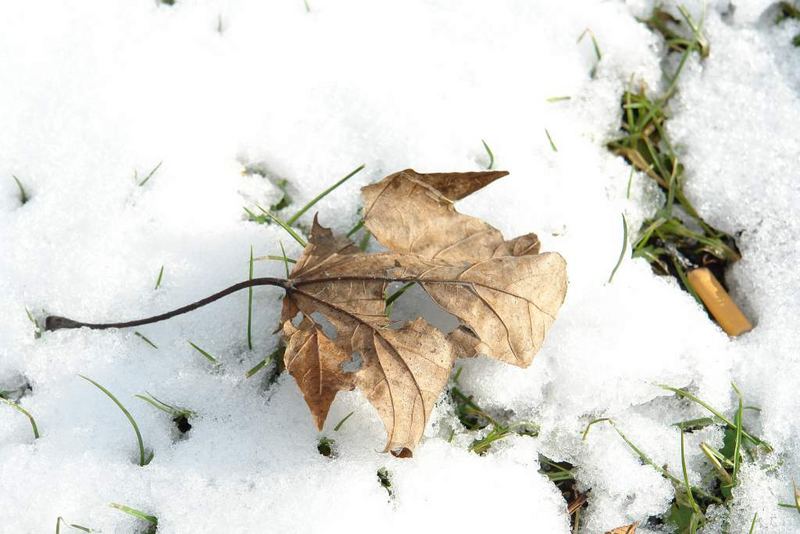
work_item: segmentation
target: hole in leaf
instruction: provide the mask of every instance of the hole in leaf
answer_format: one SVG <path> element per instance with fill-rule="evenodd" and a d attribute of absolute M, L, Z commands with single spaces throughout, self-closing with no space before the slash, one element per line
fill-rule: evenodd
<path fill-rule="evenodd" d="M 355 350 L 351 355 L 351 360 L 347 362 L 342 363 L 340 367 L 344 373 L 354 373 L 361 369 L 363 365 L 363 359 L 361 353 Z"/>
<path fill-rule="evenodd" d="M 406 290 L 391 303 L 390 318 L 394 326 L 399 328 L 405 322 L 421 317 L 446 334 L 456 329 L 460 323 L 457 317 L 449 313 L 436 303 L 419 285 L 415 284 Z M 403 283 L 392 282 L 387 286 L 386 295 L 390 296 L 403 287 Z"/>
<path fill-rule="evenodd" d="M 326 316 L 319 312 L 313 312 L 311 315 L 312 320 L 321 327 L 325 336 L 334 341 L 338 336 L 338 332 L 336 328 L 330 321 Z"/>

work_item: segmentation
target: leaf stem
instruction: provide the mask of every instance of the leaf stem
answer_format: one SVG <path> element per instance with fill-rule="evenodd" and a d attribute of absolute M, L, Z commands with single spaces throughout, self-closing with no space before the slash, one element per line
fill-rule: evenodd
<path fill-rule="evenodd" d="M 125 328 L 158 322 L 192 311 L 211 303 L 237 291 L 251 287 L 268 285 L 287 289 L 291 286 L 287 280 L 268 277 L 262 277 L 240 282 L 209 296 L 195 302 L 168 312 L 147 318 L 124 322 L 104 323 L 85 323 L 59 316 L 48 316 L 45 321 L 45 330 L 50 331 L 68 328 L 78 328 L 85 327 L 93 329 Z"/>

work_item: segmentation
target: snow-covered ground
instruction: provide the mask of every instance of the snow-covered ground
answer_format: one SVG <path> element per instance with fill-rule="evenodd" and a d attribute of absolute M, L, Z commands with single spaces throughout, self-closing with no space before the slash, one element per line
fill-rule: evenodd
<path fill-rule="evenodd" d="M 580 531 L 594 533 L 666 513 L 675 494 L 671 483 L 638 459 L 610 427 L 596 426 L 584 442 L 580 433 L 592 418 L 609 417 L 658 464 L 680 470 L 680 435 L 673 422 L 705 415 L 698 407 L 679 401 L 656 384 L 687 386 L 727 414 L 734 410 L 733 381 L 761 412 L 748 412 L 745 423 L 774 446 L 775 455 L 746 465 L 729 511 L 713 510 L 707 532 L 747 532 L 757 511 L 756 532 L 800 532 L 800 515 L 776 504 L 792 501 L 792 482 L 800 473 L 797 377 L 800 373 L 800 180 L 800 50 L 790 43 L 800 28 L 791 20 L 777 26 L 767 1 L 688 3 L 698 20 L 703 12 L 712 54 L 702 62 L 693 55 L 680 79 L 667 126 L 685 166 L 687 194 L 709 222 L 738 237 L 743 259 L 727 274 L 734 298 L 757 325 L 751 333 L 730 340 L 673 279 L 655 276 L 647 262 L 626 257 L 611 283 L 607 281 L 622 246 L 621 212 L 633 230 L 657 207 L 660 193 L 648 177 L 635 173 L 626 199 L 630 166 L 604 148 L 619 128 L 621 94 L 632 83 L 662 88 L 663 41 L 639 22 L 653 7 L 646 1 L 414 1 L 334 0 L 294 0 L 178 0 L 174 6 L 137 1 L 2 2 L 0 10 L 0 391 L 31 384 L 19 403 L 35 416 L 42 438 L 34 440 L 27 418 L 0 404 L 0 531 L 20 533 L 52 532 L 57 517 L 106 532 L 136 532 L 143 525 L 107 505 L 120 502 L 159 517 L 159 533 L 242 532 L 494 531 L 568 533 L 570 520 L 558 489 L 539 471 L 538 453 L 574 464 L 581 490 L 591 489 Z M 170 321 L 140 328 L 156 349 L 128 330 L 67 330 L 35 337 L 25 309 L 97 322 L 150 315 L 197 299 L 247 277 L 250 245 L 257 255 L 280 254 L 279 240 L 295 258 L 300 249 L 280 228 L 245 221 L 242 206 L 273 204 L 282 193 L 265 178 L 241 171 L 253 165 L 287 181 L 296 208 L 363 162 L 367 168 L 316 206 L 322 222 L 344 232 L 358 220 L 359 187 L 402 168 L 424 171 L 477 170 L 487 164 L 483 138 L 510 175 L 460 203 L 460 210 L 484 218 L 510 236 L 537 231 L 545 249 L 558 251 L 567 258 L 570 284 L 566 302 L 539 355 L 526 370 L 483 358 L 461 362 L 460 386 L 483 406 L 538 423 L 539 437 L 508 437 L 482 457 L 466 450 L 474 435 L 461 428 L 444 398 L 412 460 L 401 460 L 380 452 L 386 435 L 373 408 L 358 393 L 339 395 L 322 435 L 336 440 L 336 458 L 317 453 L 318 433 L 293 379 L 285 373 L 269 385 L 266 370 L 248 380 L 244 374 L 275 347 L 280 292 L 266 287 L 255 290 L 253 350 L 247 350 L 247 292 Z M 708 469 L 697 443 L 721 446 L 722 431 L 711 428 L 686 435 L 689 478 L 697 486 Z M 116 405 L 78 375 L 87 375 L 110 389 L 133 414 L 155 459 L 139 468 L 134 434 Z M 191 431 L 180 437 L 168 417 L 132 395 L 146 392 L 197 412 Z M 282 276 L 281 262 L 259 261 L 256 276 Z M 392 476 L 391 499 L 375 475 L 384 466 Z M 189 346 L 190 340 L 222 361 L 217 369 Z M 589 27 L 603 54 L 598 65 L 590 38 L 575 41 Z M 18 177 L 31 198 L 23 206 L 11 175 Z M 164 163 L 143 187 L 136 185 L 160 162 Z M 352 410 L 355 414 L 336 432 L 332 427 Z M 653 522 L 639 532 L 660 532 Z M 163 264 L 161 288 L 153 286 Z"/>

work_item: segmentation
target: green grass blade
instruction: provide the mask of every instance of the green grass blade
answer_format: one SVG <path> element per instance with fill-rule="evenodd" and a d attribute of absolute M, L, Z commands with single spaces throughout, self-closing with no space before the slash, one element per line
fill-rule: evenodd
<path fill-rule="evenodd" d="M 267 357 L 262 360 L 252 368 L 246 373 L 246 378 L 250 378 L 257 373 L 272 361 L 280 356 L 285 348 L 282 344 L 279 344 Z"/>
<path fill-rule="evenodd" d="M 13 408 L 27 417 L 31 425 L 34 436 L 34 440 L 40 438 L 40 434 L 35 420 L 31 414 L 24 408 L 20 404 L 0 396 L 0 400 Z"/>
<path fill-rule="evenodd" d="M 302 238 L 297 233 L 288 223 L 283 221 L 270 212 L 266 211 L 261 206 L 257 206 L 264 214 L 280 226 L 294 239 L 303 247 L 305 248 L 307 245 L 306 241 Z"/>
<path fill-rule="evenodd" d="M 19 190 L 20 196 L 20 200 L 21 206 L 25 204 L 29 201 L 29 197 L 27 193 L 20 180 L 13 174 L 12 177 L 16 183 Z"/>
<path fill-rule="evenodd" d="M 749 534 L 754 534 L 755 530 L 756 523 L 758 515 L 758 513 L 756 512 L 753 517 L 749 531 Z"/>
<path fill-rule="evenodd" d="M 545 133 L 548 141 L 553 152 L 558 152 L 558 150 L 548 130 L 545 127 Z"/>
<path fill-rule="evenodd" d="M 248 287 L 248 303 L 247 326 L 247 339 L 248 349 L 252 351 L 252 313 L 253 291 L 253 287 Z M 248 281 L 253 279 L 254 266 L 253 259 L 253 248 L 251 244 L 250 248 L 249 265 L 249 276 Z"/>
<path fill-rule="evenodd" d="M 348 414 L 341 420 L 336 424 L 333 430 L 338 432 L 343 425 L 354 413 L 354 411 L 352 411 Z"/>
<path fill-rule="evenodd" d="M 609 278 L 608 283 L 611 283 L 615 274 L 623 261 L 628 244 L 628 228 L 626 219 L 624 214 L 622 214 L 623 231 L 623 235 L 622 246 L 617 262 L 612 271 Z"/>
<path fill-rule="evenodd" d="M 286 225 L 292 225 L 307 211 L 323 198 L 340 186 L 352 177 L 365 168 L 365 164 L 362 164 L 347 175 L 326 189 L 310 201 L 305 205 L 286 221 Z"/>
<path fill-rule="evenodd" d="M 363 227 L 365 223 L 363 219 L 361 219 L 347 232 L 346 237 L 350 237 Z"/>
<path fill-rule="evenodd" d="M 286 278 L 288 279 L 290 276 L 289 260 L 286 255 L 285 249 L 282 243 L 282 241 L 278 241 L 281 249 L 283 262 L 284 262 Z M 297 262 L 292 262 L 295 263 Z"/>
<path fill-rule="evenodd" d="M 387 316 L 391 316 L 392 307 L 396 300 L 402 296 L 407 290 L 413 286 L 417 282 L 407 282 L 402 286 L 395 291 L 390 295 L 385 298 L 385 311 Z"/>
<path fill-rule="evenodd" d="M 110 503 L 110 506 L 138 519 L 145 521 L 155 526 L 159 525 L 157 517 L 145 513 L 141 511 L 125 505 L 117 503 Z"/>
<path fill-rule="evenodd" d="M 158 290 L 160 287 L 162 280 L 164 272 L 164 266 L 162 265 L 159 272 L 154 289 L 154 290 Z"/>
<path fill-rule="evenodd" d="M 136 422 L 130 413 L 110 391 L 95 381 L 83 375 L 79 375 L 80 377 L 94 385 L 110 398 L 118 407 L 126 417 L 135 431 L 139 452 L 139 465 L 143 466 L 147 465 L 145 450 L 142 436 Z"/>
<path fill-rule="evenodd" d="M 489 170 L 493 169 L 494 165 L 495 159 L 494 155 L 491 149 L 485 140 L 481 139 L 481 141 L 489 159 L 487 164 L 486 169 Z"/>
<path fill-rule="evenodd" d="M 25 309 L 27 316 L 29 320 L 32 324 L 34 328 L 34 338 L 37 339 L 41 337 L 43 331 L 42 327 L 27 307 Z"/>
<path fill-rule="evenodd" d="M 137 185 L 141 187 L 145 185 L 159 169 L 163 162 L 164 161 L 160 161 L 148 174 L 148 175 Z"/>
<path fill-rule="evenodd" d="M 171 410 L 169 406 L 162 403 L 153 397 L 151 395 L 150 397 L 140 394 L 135 394 L 134 397 L 138 398 L 150 404 L 159 410 L 169 414 L 173 416 L 173 410 Z"/>
<path fill-rule="evenodd" d="M 742 394 L 736 385 L 732 383 L 732 386 L 738 398 L 738 408 L 734 418 L 734 421 L 736 425 L 736 431 L 734 444 L 733 461 L 734 464 L 732 474 L 732 485 L 735 486 L 737 482 L 737 476 L 740 468 L 741 460 L 740 450 L 743 430 L 743 423 L 742 419 L 744 410 Z"/>
<path fill-rule="evenodd" d="M 213 356 L 206 351 L 201 348 L 190 341 L 187 343 L 202 355 L 213 364 L 218 365 L 219 361 Z"/>
<path fill-rule="evenodd" d="M 60 534 L 60 527 L 61 523 L 63 523 L 71 528 L 85 532 L 90 533 L 93 531 L 87 527 L 75 524 L 71 524 L 66 522 L 60 515 L 57 519 L 56 528 L 55 530 L 56 534 Z"/>
<path fill-rule="evenodd" d="M 691 485 L 689 481 L 688 472 L 685 459 L 685 453 L 684 432 L 681 428 L 680 432 L 681 452 L 681 459 L 683 478 L 687 496 L 691 507 L 696 514 L 701 514 L 699 507 L 694 499 Z"/>
<path fill-rule="evenodd" d="M 158 346 L 155 344 L 145 336 L 139 332 L 138 331 L 134 331 L 134 335 L 135 335 L 140 338 L 148 344 L 155 349 L 158 349 Z"/>

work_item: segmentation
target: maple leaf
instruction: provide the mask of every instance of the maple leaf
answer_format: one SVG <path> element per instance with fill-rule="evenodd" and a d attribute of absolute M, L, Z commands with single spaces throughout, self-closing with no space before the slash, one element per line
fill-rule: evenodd
<path fill-rule="evenodd" d="M 400 456 L 409 456 L 422 435 L 431 410 L 445 386 L 456 355 L 482 354 L 525 367 L 541 345 L 567 290 L 564 258 L 554 253 L 538 254 L 538 239 L 532 234 L 506 242 L 500 232 L 481 220 L 457 213 L 440 189 L 461 198 L 506 173 L 457 173 L 422 175 L 404 170 L 364 189 L 366 226 L 393 251 L 366 255 L 345 237 L 335 236 L 315 218 L 307 246 L 289 276 L 282 315 L 283 328 L 288 344 L 285 354 L 286 367 L 296 380 L 320 430 L 337 391 L 359 388 L 377 410 L 388 432 L 386 449 Z M 462 326 L 448 337 L 421 318 L 398 327 L 386 316 L 384 294 L 390 282 L 416 282 L 443 308 L 460 319 Z"/>

